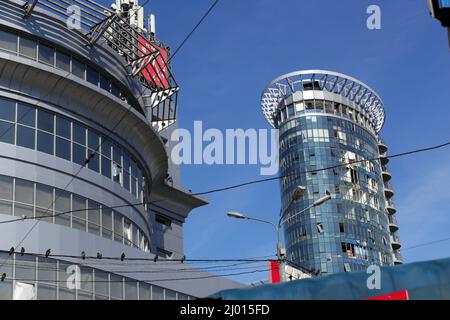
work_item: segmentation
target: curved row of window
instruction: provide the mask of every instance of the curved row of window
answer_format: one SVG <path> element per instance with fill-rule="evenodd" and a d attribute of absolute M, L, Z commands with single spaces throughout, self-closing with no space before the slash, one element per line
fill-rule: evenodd
<path fill-rule="evenodd" d="M 6 273 L 7 277 L 0 285 L 0 300 L 23 299 L 54 300 L 169 300 L 189 300 L 194 299 L 185 294 L 151 284 L 90 267 L 78 266 L 64 261 L 27 255 L 14 254 L 10 256 L 6 253 L 0 253 L 0 274 Z M 80 271 L 79 286 L 75 284 L 73 272 Z M 14 280 L 10 280 L 14 274 Z"/>
<path fill-rule="evenodd" d="M 278 126 L 289 119 L 294 117 L 297 115 L 310 112 L 331 114 L 349 119 L 365 128 L 374 134 L 376 134 L 371 122 L 366 115 L 344 104 L 325 100 L 305 100 L 303 101 L 297 102 L 287 105 L 281 104 L 278 116 L 277 117 L 277 126 Z M 284 132 L 280 131 L 280 135 Z"/>
<path fill-rule="evenodd" d="M 150 252 L 148 236 L 138 226 L 120 213 L 104 205 L 76 194 L 46 185 L 16 178 L 0 175 L 0 214 L 16 216 L 17 217 L 44 217 L 39 220 L 64 226 L 93 234 L 107 239 L 116 241 L 126 245 L 134 247 L 146 252 Z"/>
<path fill-rule="evenodd" d="M 4 30 L 0 30 L 0 50 L 6 51 L 47 65 L 70 73 L 100 88 L 129 103 L 129 97 L 120 87 L 116 82 L 95 68 L 85 63 L 68 53 L 60 50 L 27 36 L 21 34 L 9 32 Z M 142 114 L 141 108 L 134 104 L 130 105 Z"/>
<path fill-rule="evenodd" d="M 140 202 L 147 198 L 147 181 L 142 168 L 134 158 L 121 146 L 96 131 L 68 118 L 59 115 L 53 112 L 20 102 L 0 97 L 0 142 L 12 144 L 46 153 L 75 163 L 84 166 L 88 157 L 92 156 L 86 167 L 118 183 L 135 196 Z"/>

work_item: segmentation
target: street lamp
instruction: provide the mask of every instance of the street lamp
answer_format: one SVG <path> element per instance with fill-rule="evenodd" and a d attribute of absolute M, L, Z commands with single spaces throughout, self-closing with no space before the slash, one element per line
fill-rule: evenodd
<path fill-rule="evenodd" d="M 301 198 L 306 188 L 302 186 L 299 186 L 293 191 L 291 200 L 285 210 L 280 214 L 280 218 L 277 225 L 273 223 L 273 222 L 251 217 L 245 215 L 241 213 L 231 211 L 227 213 L 228 216 L 233 218 L 250 220 L 264 223 L 272 225 L 275 229 L 277 234 L 277 257 L 280 264 L 280 275 L 281 279 L 284 279 L 284 272 L 281 271 L 284 269 L 284 250 L 281 239 L 281 233 L 282 225 L 286 222 L 303 213 L 309 210 L 322 204 L 331 199 L 331 195 L 329 191 L 326 191 L 326 195 L 318 199 L 311 205 L 297 213 L 284 219 L 285 214 L 293 202 Z"/>

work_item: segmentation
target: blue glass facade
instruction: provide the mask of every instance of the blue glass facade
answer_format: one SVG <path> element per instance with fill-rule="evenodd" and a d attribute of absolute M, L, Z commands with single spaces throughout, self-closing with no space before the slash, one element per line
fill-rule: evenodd
<path fill-rule="evenodd" d="M 273 107 L 273 117 L 267 119 L 273 126 L 279 129 L 279 153 L 281 182 L 282 211 L 285 218 L 296 215 L 284 224 L 284 230 L 287 260 L 307 269 L 325 274 L 366 270 L 368 265 L 394 265 L 395 257 L 392 240 L 396 234 L 391 232 L 395 216 L 389 214 L 386 187 L 388 174 L 386 164 L 382 166 L 379 147 L 380 140 L 378 134 L 380 127 L 375 115 L 350 99 L 343 99 L 344 94 L 350 95 L 352 89 L 347 90 L 348 94 L 341 88 L 335 89 L 338 78 L 331 91 L 325 76 L 323 81 L 315 81 L 314 76 L 296 81 L 287 80 L 289 90 L 278 83 L 275 103 L 263 105 L 270 107 L 264 110 L 267 117 Z M 298 213 L 312 205 L 314 201 L 325 195 L 328 190 L 332 195 L 332 199 L 299 215 Z M 291 195 L 298 185 L 307 187 L 301 199 L 291 202 Z M 274 97 L 274 91 L 268 90 L 263 99 Z M 398 261 L 402 260 L 398 252 Z M 295 84 L 300 85 L 296 90 Z"/>

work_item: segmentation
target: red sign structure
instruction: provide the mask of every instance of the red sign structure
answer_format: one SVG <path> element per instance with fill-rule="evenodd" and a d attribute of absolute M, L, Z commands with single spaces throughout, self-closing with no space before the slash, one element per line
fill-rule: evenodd
<path fill-rule="evenodd" d="M 279 283 L 281 282 L 280 275 L 279 266 L 279 262 L 276 260 L 271 260 L 269 261 L 270 273 L 270 283 Z"/>
<path fill-rule="evenodd" d="M 367 300 L 409 300 L 408 292 L 407 290 L 403 290 L 401 291 L 400 291 L 384 295 L 373 297 L 372 297 Z"/>
<path fill-rule="evenodd" d="M 144 65 L 148 63 L 146 67 L 142 69 L 141 74 L 146 80 L 154 84 L 158 88 L 165 90 L 169 89 L 169 72 L 167 64 L 167 51 L 164 49 L 154 44 L 152 44 L 142 36 L 139 36 L 138 47 L 139 45 L 139 57 L 143 57 L 149 55 L 140 65 Z M 158 52 L 160 53 L 156 58 L 152 58 L 151 54 Z"/>

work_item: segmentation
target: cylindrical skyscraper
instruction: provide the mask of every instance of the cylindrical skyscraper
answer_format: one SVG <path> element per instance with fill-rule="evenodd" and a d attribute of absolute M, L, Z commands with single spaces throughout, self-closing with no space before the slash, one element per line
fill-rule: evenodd
<path fill-rule="evenodd" d="M 333 199 L 290 220 L 284 226 L 287 254 L 287 260 L 307 269 L 318 271 L 323 274 L 364 270 L 371 264 L 384 265 L 402 263 L 395 216 L 395 208 L 392 201 L 393 192 L 389 181 L 391 176 L 387 167 L 386 147 L 378 135 L 385 118 L 382 100 L 374 90 L 357 80 L 339 73 L 317 70 L 291 72 L 271 82 L 262 95 L 262 111 L 270 124 L 279 130 L 279 150 L 281 185 L 283 216 L 289 217 L 307 207 L 329 190 L 333 195 Z M 299 185 L 307 186 L 307 190 L 301 199 L 291 203 L 292 190 Z"/>

